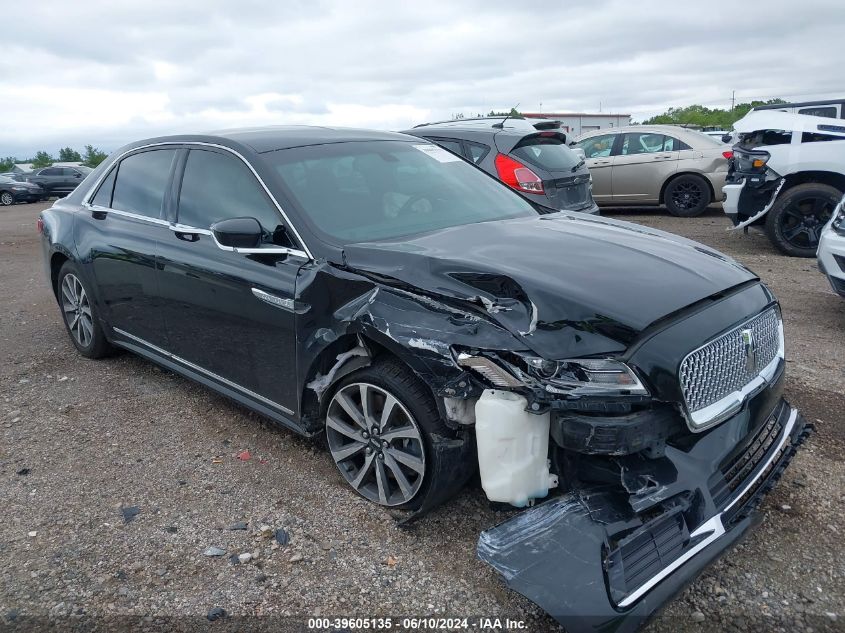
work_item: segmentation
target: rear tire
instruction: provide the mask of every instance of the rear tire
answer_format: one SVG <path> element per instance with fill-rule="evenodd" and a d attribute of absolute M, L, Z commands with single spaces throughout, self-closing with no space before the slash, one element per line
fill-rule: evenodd
<path fill-rule="evenodd" d="M 57 297 L 63 321 L 73 344 L 82 355 L 88 358 L 97 359 L 110 355 L 114 349 L 107 340 L 101 326 L 96 307 L 91 300 L 91 293 L 84 283 L 77 267 L 72 261 L 66 261 L 60 270 L 57 283 Z"/>
<path fill-rule="evenodd" d="M 675 178 L 669 183 L 664 192 L 664 201 L 670 214 L 677 217 L 694 217 L 703 213 L 710 203 L 712 198 L 709 185 L 703 177 L 692 174 L 685 174 Z"/>
<path fill-rule="evenodd" d="M 349 485 L 369 501 L 396 509 L 415 510 L 420 506 L 431 483 L 432 451 L 431 434 L 449 437 L 453 434 L 443 422 L 429 390 L 412 372 L 393 360 L 384 360 L 354 372 L 340 380 L 333 389 L 325 413 L 327 443 L 333 459 Z M 363 414 L 362 400 L 366 392 L 368 414 Z M 385 410 L 391 411 L 386 418 L 382 415 Z M 395 399 L 395 403 L 388 404 L 390 398 Z"/>
<path fill-rule="evenodd" d="M 14 197 L 11 193 L 3 191 L 5 192 L 0 193 L 0 205 L 5 206 L 11 206 L 14 202 Z"/>
<path fill-rule="evenodd" d="M 773 245 L 786 255 L 797 257 L 815 257 L 821 232 L 842 196 L 842 192 L 832 186 L 819 183 L 807 183 L 795 186 L 782 193 L 766 216 L 765 231 Z"/>

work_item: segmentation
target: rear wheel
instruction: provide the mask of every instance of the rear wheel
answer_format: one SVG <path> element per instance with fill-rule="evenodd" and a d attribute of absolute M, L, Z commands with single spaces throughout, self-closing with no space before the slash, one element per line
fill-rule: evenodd
<path fill-rule="evenodd" d="M 842 195 L 840 191 L 831 186 L 817 183 L 806 183 L 791 188 L 781 195 L 767 215 L 765 225 L 766 233 L 773 244 L 782 252 L 788 255 L 798 257 L 815 257 L 822 229 L 830 219 L 833 211 Z"/>
<path fill-rule="evenodd" d="M 686 174 L 677 177 L 670 182 L 664 193 L 664 201 L 670 214 L 680 217 L 693 217 L 702 214 L 711 201 L 710 189 L 706 181 L 703 177 L 692 174 Z"/>
<path fill-rule="evenodd" d="M 82 281 L 77 268 L 72 262 L 66 261 L 60 271 L 58 281 L 58 298 L 63 320 L 73 343 L 79 352 L 84 356 L 94 359 L 107 356 L 113 349 L 106 339 L 97 316 L 96 308 L 91 301 L 91 296 Z"/>
<path fill-rule="evenodd" d="M 449 435 L 428 390 L 412 373 L 394 361 L 382 361 L 353 373 L 338 382 L 326 411 L 326 437 L 331 455 L 344 478 L 361 496 L 381 505 L 405 509 L 416 509 L 420 505 L 431 479 L 429 475 L 431 443 L 429 434 Z"/>
<path fill-rule="evenodd" d="M 9 192 L 3 191 L 5 192 L 0 193 L 0 205 L 5 206 L 11 206 L 14 202 L 14 196 Z"/>

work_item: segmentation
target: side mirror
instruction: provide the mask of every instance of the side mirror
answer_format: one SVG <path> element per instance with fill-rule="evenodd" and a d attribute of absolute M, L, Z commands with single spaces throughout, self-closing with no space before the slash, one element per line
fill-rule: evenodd
<path fill-rule="evenodd" d="M 263 234 L 260 223 L 253 217 L 241 217 L 222 220 L 213 224 L 210 229 L 218 244 L 225 247 L 242 248 L 255 248 L 260 246 Z"/>
<path fill-rule="evenodd" d="M 724 134 L 721 138 L 722 142 L 726 144 L 731 143 L 732 139 L 732 134 L 728 133 Z"/>

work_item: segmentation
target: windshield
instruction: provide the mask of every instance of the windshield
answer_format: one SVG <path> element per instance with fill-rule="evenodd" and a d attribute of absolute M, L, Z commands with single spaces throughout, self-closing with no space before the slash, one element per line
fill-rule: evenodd
<path fill-rule="evenodd" d="M 262 155 L 281 177 L 289 196 L 298 204 L 310 227 L 330 242 L 338 244 L 389 239 L 461 225 L 508 218 L 531 216 L 538 214 L 528 202 L 462 159 L 435 145 L 423 142 L 383 141 L 364 141 L 327 144 L 280 150 Z"/>
<path fill-rule="evenodd" d="M 566 146 L 564 142 L 556 138 L 535 137 L 521 141 L 518 146 L 511 151 L 512 155 L 549 171 L 572 171 L 578 168 L 583 163 L 582 159 Z"/>

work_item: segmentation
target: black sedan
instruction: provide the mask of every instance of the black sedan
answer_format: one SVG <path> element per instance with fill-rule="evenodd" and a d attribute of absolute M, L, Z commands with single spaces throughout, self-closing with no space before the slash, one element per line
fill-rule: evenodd
<path fill-rule="evenodd" d="M 478 555 L 504 574 L 509 584 L 553 614 L 569 630 L 632 630 L 755 524 L 755 506 L 777 481 L 809 431 L 799 413 L 783 400 L 784 344 L 779 304 L 751 271 L 708 247 L 669 234 L 582 213 L 540 213 L 516 192 L 435 144 L 401 134 L 295 126 L 159 138 L 124 146 L 39 218 L 47 275 L 72 342 L 84 357 L 100 358 L 121 347 L 195 380 L 306 436 L 325 434 L 331 457 L 352 489 L 377 504 L 405 510 L 415 519 L 455 494 L 477 471 L 488 499 L 528 509 L 480 535 Z"/>
<path fill-rule="evenodd" d="M 44 199 L 46 193 L 40 186 L 26 182 L 21 182 L 5 176 L 0 176 L 0 205 L 7 206 L 20 202 L 35 202 Z"/>

